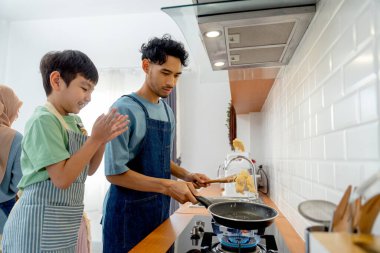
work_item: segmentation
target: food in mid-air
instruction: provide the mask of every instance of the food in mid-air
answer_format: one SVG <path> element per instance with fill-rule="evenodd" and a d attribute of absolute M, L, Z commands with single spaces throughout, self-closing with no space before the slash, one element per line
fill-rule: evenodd
<path fill-rule="evenodd" d="M 236 192 L 241 193 L 243 194 L 246 189 L 250 192 L 256 192 L 256 187 L 255 189 L 254 181 L 252 175 L 249 174 L 248 170 L 242 170 L 237 176 L 235 180 L 235 188 Z"/>

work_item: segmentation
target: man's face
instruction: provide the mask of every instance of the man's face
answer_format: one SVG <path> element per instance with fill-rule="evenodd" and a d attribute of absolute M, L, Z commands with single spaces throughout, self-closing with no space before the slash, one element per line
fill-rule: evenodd
<path fill-rule="evenodd" d="M 147 73 L 147 82 L 150 89 L 153 93 L 159 97 L 164 98 L 168 97 L 177 83 L 178 79 L 182 72 L 182 65 L 180 59 L 172 56 L 167 56 L 167 60 L 164 64 L 160 65 L 149 62 L 149 69 Z"/>

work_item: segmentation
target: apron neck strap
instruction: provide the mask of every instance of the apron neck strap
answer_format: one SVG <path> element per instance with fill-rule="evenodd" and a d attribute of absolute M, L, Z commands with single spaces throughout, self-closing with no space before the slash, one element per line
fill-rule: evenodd
<path fill-rule="evenodd" d="M 51 104 L 48 100 L 45 104 L 45 106 L 49 112 L 50 112 L 56 116 L 62 125 L 66 130 L 69 130 L 70 129 L 68 125 L 64 120 L 62 116 L 56 109 L 53 104 Z"/>

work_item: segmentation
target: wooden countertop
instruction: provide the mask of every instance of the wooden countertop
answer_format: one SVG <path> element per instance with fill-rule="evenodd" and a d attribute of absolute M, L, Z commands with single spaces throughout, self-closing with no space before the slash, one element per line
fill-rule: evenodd
<path fill-rule="evenodd" d="M 182 206 L 162 224 L 131 250 L 132 253 L 145 253 L 147 252 L 164 253 L 169 249 L 176 239 L 193 217 L 195 215 L 209 215 L 206 208 L 189 208 L 190 203 L 187 203 Z M 287 246 L 291 253 L 296 253 L 305 252 L 305 245 L 303 239 L 299 236 L 291 225 L 273 202 L 265 195 L 261 195 L 263 202 L 279 211 L 279 215 L 274 221 L 278 230 L 283 237 Z M 213 184 L 212 186 L 202 189 L 200 193 L 204 196 L 213 197 L 220 196 L 220 191 L 219 184 Z"/>

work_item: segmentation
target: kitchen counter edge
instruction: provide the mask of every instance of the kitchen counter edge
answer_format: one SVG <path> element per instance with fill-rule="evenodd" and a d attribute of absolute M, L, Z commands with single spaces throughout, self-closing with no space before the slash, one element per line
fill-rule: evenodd
<path fill-rule="evenodd" d="M 160 252 L 164 253 L 169 249 L 176 239 L 193 217 L 195 215 L 209 215 L 206 208 L 193 208 L 189 207 L 190 203 L 187 203 L 183 205 L 162 224 L 145 238 L 129 252 L 134 253 L 144 253 L 148 250 L 151 252 L 160 253 Z M 265 204 L 274 208 L 279 211 L 279 215 L 274 221 L 277 228 L 282 237 L 283 237 L 287 247 L 291 253 L 296 253 L 305 252 L 305 244 L 303 240 L 291 225 L 284 215 L 280 211 L 271 199 L 263 194 L 259 194 Z M 204 196 L 213 197 L 220 196 L 220 188 L 217 184 L 201 190 L 200 194 Z"/>

